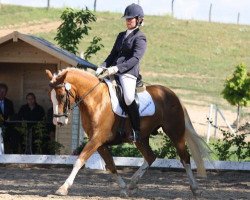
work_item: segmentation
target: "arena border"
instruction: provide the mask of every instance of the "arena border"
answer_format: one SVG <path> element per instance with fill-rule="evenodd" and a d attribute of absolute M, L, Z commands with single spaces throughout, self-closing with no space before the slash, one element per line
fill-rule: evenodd
<path fill-rule="evenodd" d="M 77 158 L 77 156 L 71 155 L 34 155 L 12 154 L 2 154 L 0 157 L 0 164 L 36 164 L 69 165 L 73 165 Z M 233 170 L 246 171 L 250 171 L 250 162 L 243 162 L 221 161 L 214 161 L 212 162 L 206 161 L 205 164 L 206 169 L 211 170 Z M 143 158 L 129 157 L 114 157 L 114 161 L 117 167 L 137 167 L 141 166 L 143 162 Z M 156 161 L 152 164 L 151 168 L 156 168 L 183 169 L 182 165 L 178 159 L 156 159 Z M 97 152 L 90 157 L 86 163 L 85 167 L 92 169 L 105 169 L 105 163 Z M 194 170 L 196 168 L 195 164 L 192 159 L 191 164 Z"/>

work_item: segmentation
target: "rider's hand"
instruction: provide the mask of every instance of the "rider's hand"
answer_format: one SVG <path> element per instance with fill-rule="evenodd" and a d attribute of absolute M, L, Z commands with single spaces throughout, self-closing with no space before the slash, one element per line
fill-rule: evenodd
<path fill-rule="evenodd" d="M 104 69 L 105 68 L 99 67 L 98 67 L 95 73 L 97 77 L 101 74 L 103 73 Z"/>
<path fill-rule="evenodd" d="M 108 68 L 107 67 L 108 75 L 113 75 L 117 73 L 118 71 L 118 67 L 116 66 L 112 66 Z"/>

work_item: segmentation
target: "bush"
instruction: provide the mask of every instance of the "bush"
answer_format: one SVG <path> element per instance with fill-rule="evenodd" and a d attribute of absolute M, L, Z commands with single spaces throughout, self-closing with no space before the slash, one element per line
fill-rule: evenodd
<path fill-rule="evenodd" d="M 55 141 L 50 140 L 46 124 L 45 122 L 39 122 L 35 124 L 32 124 L 32 125 L 25 122 L 22 123 L 22 124 L 15 127 L 16 130 L 21 134 L 22 138 L 22 145 L 25 149 L 26 144 L 28 143 L 27 139 L 27 133 L 28 135 L 29 131 L 32 131 L 32 144 L 33 148 L 31 147 L 35 152 L 31 152 L 34 154 L 49 154 L 51 155 L 60 153 L 61 148 L 63 148 L 63 145 Z"/>
<path fill-rule="evenodd" d="M 250 142 L 246 142 L 246 138 L 250 133 L 248 129 L 247 131 L 247 127 L 249 127 L 249 124 L 244 124 L 246 125 L 241 126 L 238 131 L 234 134 L 233 134 L 228 131 L 226 131 L 217 127 L 222 133 L 223 135 L 223 139 L 219 139 L 218 141 L 212 143 L 212 145 L 219 160 L 230 160 L 235 157 L 238 161 L 250 161 Z"/>
<path fill-rule="evenodd" d="M 240 115 L 240 110 L 242 106 L 248 106 L 250 103 L 250 77 L 249 73 L 247 73 L 246 65 L 242 63 L 242 64 L 237 65 L 235 70 L 233 74 L 230 78 L 227 78 L 224 85 L 225 87 L 222 92 L 223 97 L 232 105 L 237 106 L 237 114 L 236 125 L 237 129 L 239 127 Z"/>
<path fill-rule="evenodd" d="M 178 155 L 177 154 L 176 149 L 173 144 L 169 137 L 164 133 L 160 132 L 159 133 L 159 134 L 163 134 L 164 136 L 163 135 L 164 139 L 163 137 L 163 143 L 162 147 L 158 148 L 159 149 L 154 150 L 155 155 L 159 158 L 165 158 L 172 159 L 177 158 Z"/>

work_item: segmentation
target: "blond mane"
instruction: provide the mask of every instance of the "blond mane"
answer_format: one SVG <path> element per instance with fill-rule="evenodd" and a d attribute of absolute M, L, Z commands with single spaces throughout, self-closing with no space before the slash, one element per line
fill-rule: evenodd
<path fill-rule="evenodd" d="M 85 70 L 73 67 L 67 67 L 67 68 L 60 70 L 56 73 L 53 74 L 53 78 L 51 82 L 52 82 L 52 83 L 56 81 L 56 78 L 63 74 L 65 71 L 74 73 L 89 79 L 96 79 L 96 77 L 92 74 L 89 72 Z"/>

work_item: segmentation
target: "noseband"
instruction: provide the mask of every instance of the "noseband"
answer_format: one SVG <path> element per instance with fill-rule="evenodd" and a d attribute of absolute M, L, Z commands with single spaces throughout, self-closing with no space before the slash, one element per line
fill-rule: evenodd
<path fill-rule="evenodd" d="M 73 93 L 70 91 L 71 87 L 72 86 L 68 83 L 64 83 L 56 85 L 50 84 L 50 87 L 53 88 L 60 88 L 64 87 L 66 92 L 66 97 L 62 99 L 64 99 L 64 103 L 63 114 L 53 114 L 53 117 L 59 118 L 60 117 L 68 117 L 70 115 L 70 111 L 74 109 L 76 107 L 83 101 L 85 97 L 89 95 L 101 82 L 99 81 L 97 84 L 82 96 L 80 98 L 76 97 L 74 97 Z M 69 98 L 70 96 L 75 100 L 75 104 L 71 107 Z"/>
<path fill-rule="evenodd" d="M 73 94 L 67 84 L 69 83 L 63 83 L 55 86 L 50 86 L 53 88 L 60 88 L 64 87 L 66 92 L 66 97 L 63 97 L 64 106 L 63 109 L 63 114 L 53 114 L 53 117 L 57 117 L 55 118 L 62 117 L 68 117 L 70 113 L 70 110 L 74 109 L 70 107 L 70 96 L 75 99 L 74 95 Z"/>

